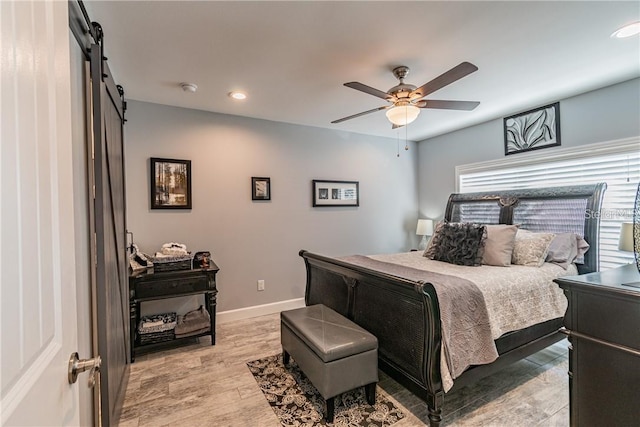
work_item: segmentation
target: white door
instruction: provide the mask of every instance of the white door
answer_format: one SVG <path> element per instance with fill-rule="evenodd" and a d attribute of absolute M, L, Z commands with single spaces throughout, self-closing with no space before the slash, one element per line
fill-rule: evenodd
<path fill-rule="evenodd" d="M 86 373 L 74 386 L 68 383 L 67 375 L 69 355 L 76 350 L 77 339 L 76 312 L 76 285 L 75 281 L 70 86 L 67 1 L 0 1 L 0 231 L 1 235 L 0 262 L 1 403 L 0 412 L 2 425 L 66 426 L 78 424 L 78 387 L 86 387 Z"/>

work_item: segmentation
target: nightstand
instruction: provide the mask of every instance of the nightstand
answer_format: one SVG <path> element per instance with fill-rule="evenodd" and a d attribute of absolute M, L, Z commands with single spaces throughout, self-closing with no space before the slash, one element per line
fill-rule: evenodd
<path fill-rule="evenodd" d="M 564 321 L 565 329 L 570 341 L 569 356 L 570 419 L 571 426 L 626 426 L 637 425 L 640 421 L 640 289 L 622 284 L 640 281 L 640 275 L 634 263 L 619 268 L 577 276 L 563 277 L 555 280 L 564 291 L 569 303 Z"/>
<path fill-rule="evenodd" d="M 131 350 L 130 359 L 133 364 L 136 355 L 179 345 L 192 341 L 197 337 L 210 335 L 211 339 L 211 344 L 215 346 L 216 304 L 217 298 L 216 275 L 220 268 L 210 259 L 209 268 L 162 272 L 144 271 L 131 274 L 129 278 L 130 324 L 130 342 Z M 204 305 L 210 316 L 210 330 L 187 338 L 181 338 L 154 344 L 142 345 L 136 331 L 140 320 L 140 304 L 148 301 L 186 296 L 190 295 L 204 295 Z"/>

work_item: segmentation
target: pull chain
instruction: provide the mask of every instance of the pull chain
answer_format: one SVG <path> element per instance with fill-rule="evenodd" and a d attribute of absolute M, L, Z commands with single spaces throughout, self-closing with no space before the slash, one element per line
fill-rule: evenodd
<path fill-rule="evenodd" d="M 630 171 L 630 160 L 628 154 L 627 156 L 627 176 L 626 181 L 627 183 L 630 182 L 630 175 L 629 177 Z"/>
<path fill-rule="evenodd" d="M 408 151 L 409 149 L 407 140 L 408 116 L 408 110 L 405 106 L 405 151 Z"/>
<path fill-rule="evenodd" d="M 407 129 L 408 125 L 405 125 L 405 151 L 408 151 L 409 149 L 407 139 Z"/>

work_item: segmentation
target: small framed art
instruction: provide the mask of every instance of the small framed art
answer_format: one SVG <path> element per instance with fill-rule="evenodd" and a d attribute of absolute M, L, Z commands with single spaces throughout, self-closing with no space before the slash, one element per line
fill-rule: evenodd
<path fill-rule="evenodd" d="M 560 132 L 560 123 L 559 102 L 555 103 L 504 118 L 504 125 L 505 155 L 508 155 L 561 145 Z"/>
<path fill-rule="evenodd" d="M 269 177 L 251 177 L 252 193 L 252 200 L 271 200 L 271 186 Z"/>
<path fill-rule="evenodd" d="M 150 158 L 150 193 L 151 209 L 192 209 L 191 184 L 191 160 L 166 159 L 160 158 Z"/>
<path fill-rule="evenodd" d="M 354 181 L 313 180 L 313 207 L 359 206 L 359 182 Z"/>

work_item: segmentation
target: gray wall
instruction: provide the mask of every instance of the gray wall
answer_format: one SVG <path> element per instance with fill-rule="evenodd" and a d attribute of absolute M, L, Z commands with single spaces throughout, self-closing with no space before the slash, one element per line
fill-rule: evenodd
<path fill-rule="evenodd" d="M 175 241 L 185 243 L 191 251 L 210 250 L 220 267 L 218 312 L 304 297 L 304 266 L 297 254 L 300 248 L 331 255 L 365 254 L 403 251 L 416 246 L 415 226 L 417 217 L 441 218 L 449 194 L 455 190 L 455 166 L 504 157 L 502 118 L 410 145 L 410 150 L 396 157 L 396 140 L 309 127 L 292 125 L 133 101 L 129 101 L 128 122 L 125 127 L 128 226 L 143 252 L 154 253 L 164 242 Z M 562 148 L 640 135 L 640 78 L 562 100 L 560 105 Z M 149 210 L 149 157 L 191 159 L 193 167 L 193 209 L 189 211 Z M 333 179 L 356 180 L 360 182 L 361 199 L 359 208 L 311 208 L 311 179 Z M 250 176 L 271 176 L 273 199 L 269 202 L 251 202 Z M 196 304 L 192 298 L 164 303 L 146 303 L 142 309 L 143 313 L 162 311 L 166 306 L 183 313 Z M 266 290 L 258 293 L 256 285 L 258 279 L 266 280 Z"/>
<path fill-rule="evenodd" d="M 437 219 L 442 218 L 449 194 L 455 191 L 455 166 L 504 158 L 503 120 L 501 118 L 454 132 L 422 141 L 418 145 L 419 212 L 421 217 Z M 561 148 L 608 141 L 640 135 L 640 78 L 625 82 L 566 99 L 560 101 Z M 548 153 L 557 148 L 552 147 L 544 150 Z"/>
<path fill-rule="evenodd" d="M 411 143 L 409 152 L 403 150 L 396 158 L 396 140 L 302 126 L 292 125 L 133 101 L 129 101 L 125 130 L 128 227 L 142 251 L 153 254 L 164 242 L 182 242 L 192 251 L 209 250 L 221 269 L 218 278 L 218 312 L 304 297 L 305 265 L 297 253 L 301 248 L 329 255 L 364 254 L 405 251 L 417 244 L 415 233 L 417 217 L 417 146 Z M 193 209 L 189 211 L 149 210 L 149 157 L 191 159 L 193 174 Z M 357 180 L 360 184 L 360 207 L 312 208 L 311 203 L 311 179 Z M 251 202 L 251 176 L 271 177 L 272 201 Z M 171 301 L 171 307 L 180 313 L 192 308 L 193 300 Z M 159 303 L 143 304 L 142 313 L 161 310 Z M 258 293 L 256 283 L 258 279 L 266 280 L 266 290 Z"/>

